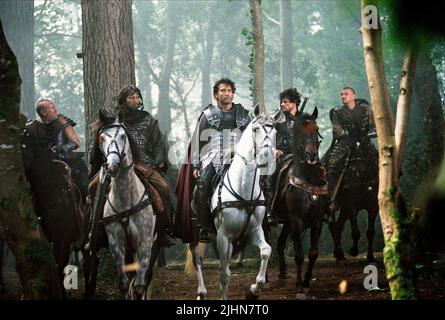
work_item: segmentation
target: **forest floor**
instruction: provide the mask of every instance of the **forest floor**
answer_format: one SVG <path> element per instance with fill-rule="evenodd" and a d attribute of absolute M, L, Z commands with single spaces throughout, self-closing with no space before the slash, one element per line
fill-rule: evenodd
<path fill-rule="evenodd" d="M 309 291 L 306 296 L 306 300 L 390 300 L 390 293 L 383 266 L 381 253 L 377 253 L 378 289 L 368 290 L 364 288 L 366 259 L 363 254 L 356 257 L 347 257 L 348 261 L 337 264 L 335 259 L 327 256 L 320 257 L 316 262 Z M 172 263 L 165 267 L 157 269 L 153 285 L 152 294 L 152 300 L 192 300 L 196 298 L 197 284 L 196 276 L 184 274 L 184 263 Z M 269 281 L 260 297 L 260 300 L 291 300 L 296 298 L 295 291 L 295 269 L 292 257 L 287 257 L 288 271 L 288 278 L 284 281 L 278 280 L 278 267 L 273 263 L 269 269 Z M 420 299 L 445 299 L 445 279 L 444 266 L 437 266 L 429 269 L 420 268 L 417 286 Z M 231 264 L 232 275 L 229 288 L 229 299 L 244 299 L 246 290 L 255 280 L 260 264 L 254 259 L 245 259 L 242 266 Z M 114 300 L 120 298 L 116 273 L 109 257 L 105 257 L 98 277 L 97 290 L 95 299 L 104 300 Z M 219 261 L 207 258 L 204 262 L 204 278 L 208 293 L 208 299 L 214 300 L 219 298 Z M 6 294 L 0 295 L 0 299 L 20 299 L 20 287 L 18 277 L 13 268 L 7 266 L 4 271 Z M 83 285 L 82 272 L 79 272 L 79 289 L 68 291 L 68 299 L 82 299 Z M 340 293 L 340 285 L 341 281 L 344 292 Z M 306 270 L 307 262 L 305 262 L 303 272 Z"/>

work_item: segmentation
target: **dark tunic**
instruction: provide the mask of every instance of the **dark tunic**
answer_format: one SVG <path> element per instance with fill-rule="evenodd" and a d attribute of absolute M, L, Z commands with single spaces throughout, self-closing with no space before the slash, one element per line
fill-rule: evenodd
<path fill-rule="evenodd" d="M 285 122 L 275 124 L 275 128 L 277 132 L 276 137 L 276 148 L 284 153 L 284 157 L 285 156 L 291 153 L 292 137 L 293 128 L 296 120 L 300 112 L 298 112 L 294 115 L 288 112 L 282 112 L 285 116 Z"/>

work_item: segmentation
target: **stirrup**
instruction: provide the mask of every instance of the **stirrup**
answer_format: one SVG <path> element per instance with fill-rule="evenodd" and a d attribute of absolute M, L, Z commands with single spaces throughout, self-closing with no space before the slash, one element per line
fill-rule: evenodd
<path fill-rule="evenodd" d="M 269 212 L 267 215 L 267 221 L 270 226 L 274 226 L 274 227 L 278 225 L 277 221 L 274 215 L 273 215 Z"/>
<path fill-rule="evenodd" d="M 208 232 L 205 228 L 201 228 L 199 232 L 199 242 L 203 243 L 207 243 L 210 242 L 210 237 Z"/>

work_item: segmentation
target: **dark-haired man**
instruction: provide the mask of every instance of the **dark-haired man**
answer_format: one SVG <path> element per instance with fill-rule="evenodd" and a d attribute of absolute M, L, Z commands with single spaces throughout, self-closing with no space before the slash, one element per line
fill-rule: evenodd
<path fill-rule="evenodd" d="M 196 182 L 195 202 L 197 209 L 197 227 L 199 231 L 199 241 L 204 242 L 209 241 L 209 232 L 212 222 L 209 202 L 212 191 L 212 179 L 223 166 L 231 163 L 233 147 L 241 137 L 241 134 L 250 122 L 250 118 L 246 109 L 240 104 L 233 103 L 234 95 L 236 90 L 234 82 L 226 77 L 217 81 L 213 87 L 213 96 L 217 103 L 216 105 L 209 104 L 199 116 L 197 125 L 191 141 L 191 152 L 190 159 L 192 174 Z M 178 197 L 178 214 L 184 214 L 180 211 L 189 211 L 189 203 L 182 203 L 186 202 L 185 197 L 181 198 L 180 194 L 187 194 L 187 200 L 193 190 L 184 190 L 192 187 L 193 183 L 188 182 L 181 186 L 178 179 L 177 191 Z"/>
<path fill-rule="evenodd" d="M 267 177 L 266 187 L 267 203 L 267 217 L 269 225 L 276 225 L 277 223 L 275 216 L 272 209 L 272 201 L 274 197 L 277 180 L 277 177 L 284 163 L 286 158 L 291 152 L 292 129 L 299 112 L 298 107 L 301 101 L 300 93 L 298 92 L 296 88 L 289 88 L 279 94 L 280 103 L 280 107 L 285 116 L 285 122 L 281 123 L 276 123 L 275 127 L 277 131 L 276 140 L 276 147 L 275 156 L 277 159 L 276 171 L 271 175 Z"/>
<path fill-rule="evenodd" d="M 130 145 L 135 165 L 136 172 L 142 179 L 147 188 L 151 191 L 153 204 L 158 220 L 157 225 L 162 232 L 160 238 L 160 245 L 168 247 L 176 243 L 169 230 L 173 223 L 172 210 L 169 188 L 164 178 L 160 173 L 167 171 L 167 153 L 162 134 L 159 128 L 158 120 L 153 117 L 148 111 L 143 110 L 144 106 L 140 89 L 133 85 L 129 85 L 120 90 L 118 95 L 117 116 L 121 123 L 125 125 L 126 131 L 129 137 Z M 100 169 L 101 161 L 100 151 L 97 144 L 91 151 L 92 153 L 90 158 L 92 167 L 92 176 Z M 161 202 L 156 195 L 157 191 L 162 199 Z M 156 191 L 150 189 L 152 185 Z"/>

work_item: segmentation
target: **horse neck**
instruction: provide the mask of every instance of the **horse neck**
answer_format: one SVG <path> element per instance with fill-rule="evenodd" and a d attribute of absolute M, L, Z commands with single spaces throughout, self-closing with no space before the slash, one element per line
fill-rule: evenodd
<path fill-rule="evenodd" d="M 297 160 L 294 160 L 293 173 L 294 175 L 303 180 L 311 184 L 316 185 L 320 185 L 324 183 L 320 175 L 320 164 L 318 163 L 311 165 L 305 162 L 303 163 Z"/>
<path fill-rule="evenodd" d="M 128 207 L 129 205 L 133 205 L 139 201 L 141 197 L 144 190 L 142 183 L 136 174 L 133 167 L 128 170 L 120 170 L 116 176 L 111 179 L 111 184 L 110 195 L 111 193 L 114 201 L 113 204 L 117 207 Z M 127 146 L 125 151 L 126 155 L 121 164 L 121 168 L 127 168 L 132 165 L 133 161 L 131 153 L 127 142 Z"/>
<path fill-rule="evenodd" d="M 257 198 L 260 191 L 259 184 L 259 170 L 255 170 L 257 169 L 256 163 L 252 161 L 247 164 L 239 156 L 235 156 L 232 161 L 231 165 L 227 173 L 227 176 L 230 180 L 233 190 L 243 198 L 249 201 L 252 196 L 254 200 Z M 252 188 L 254 188 L 253 196 L 252 194 Z"/>

